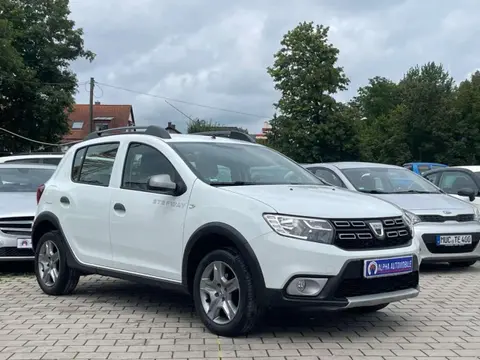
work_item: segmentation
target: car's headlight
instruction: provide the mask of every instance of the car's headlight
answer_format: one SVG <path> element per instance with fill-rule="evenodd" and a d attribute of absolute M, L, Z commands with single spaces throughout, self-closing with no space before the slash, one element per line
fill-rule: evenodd
<path fill-rule="evenodd" d="M 319 219 L 306 218 L 284 215 L 268 214 L 264 214 L 263 217 L 273 230 L 280 235 L 304 240 L 328 244 L 332 243 L 334 234 L 334 230 L 331 224 L 327 220 Z"/>
<path fill-rule="evenodd" d="M 478 222 L 480 222 L 480 211 L 475 205 L 474 210 L 474 220 Z"/>
<path fill-rule="evenodd" d="M 403 210 L 404 214 L 404 221 L 409 225 L 412 227 L 416 224 L 422 221 L 421 220 L 417 215 L 416 215 L 406 210 Z"/>

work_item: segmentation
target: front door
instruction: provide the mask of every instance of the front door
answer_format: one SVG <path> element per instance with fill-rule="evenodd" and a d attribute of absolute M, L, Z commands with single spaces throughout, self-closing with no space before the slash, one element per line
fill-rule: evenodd
<path fill-rule="evenodd" d="M 158 149 L 145 143 L 133 142 L 129 144 L 124 166 L 122 179 L 120 187 L 112 189 L 112 196 L 110 206 L 110 224 L 114 266 L 120 270 L 167 280 L 180 281 L 181 277 L 183 227 L 186 213 L 188 209 L 188 203 L 191 186 L 189 186 L 187 192 L 179 196 L 147 190 L 148 179 L 153 175 L 168 174 L 173 182 L 181 181 L 179 174 L 171 163 Z"/>
<path fill-rule="evenodd" d="M 470 174 L 466 172 L 462 171 L 444 171 L 439 181 L 439 187 L 447 193 L 455 197 L 470 203 L 480 208 L 480 199 L 478 195 L 472 203 L 469 199 L 470 198 L 458 195 L 458 191 L 462 189 L 469 188 L 475 191 L 476 194 L 479 194 L 479 190 L 474 180 Z"/>

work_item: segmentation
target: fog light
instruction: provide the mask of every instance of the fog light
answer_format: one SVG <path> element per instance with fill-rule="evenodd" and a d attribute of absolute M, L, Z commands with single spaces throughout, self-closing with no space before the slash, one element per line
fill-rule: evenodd
<path fill-rule="evenodd" d="M 288 295 L 299 296 L 315 296 L 319 294 L 323 289 L 328 280 L 324 278 L 305 278 L 296 278 L 291 281 L 287 287 L 286 291 Z"/>

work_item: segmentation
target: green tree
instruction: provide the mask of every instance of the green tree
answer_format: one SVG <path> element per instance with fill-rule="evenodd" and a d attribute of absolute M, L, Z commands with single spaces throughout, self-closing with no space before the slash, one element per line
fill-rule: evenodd
<path fill-rule="evenodd" d="M 448 156 L 450 163 L 462 165 L 465 164 L 477 164 L 480 159 L 480 143 L 478 140 L 480 137 L 480 72 L 476 71 L 470 78 L 460 83 L 456 95 L 454 104 L 455 110 L 455 124 L 452 129 L 453 134 L 450 140 L 450 145 L 448 148 Z"/>
<path fill-rule="evenodd" d="M 408 146 L 412 157 L 410 161 L 424 161 L 449 162 L 448 147 L 454 145 L 451 141 L 455 124 L 455 116 L 454 103 L 456 91 L 454 80 L 441 64 L 430 62 L 420 67 L 416 66 L 410 69 L 398 84 L 402 103 L 405 107 L 405 129 L 407 136 Z"/>
<path fill-rule="evenodd" d="M 248 130 L 240 127 L 232 127 L 224 126 L 212 120 L 208 120 L 198 119 L 192 119 L 188 124 L 187 129 L 187 133 L 193 133 L 209 131 L 224 130 L 234 130 L 246 133 L 248 134 Z"/>
<path fill-rule="evenodd" d="M 269 145 L 300 162 L 330 161 L 344 159 L 352 159 L 357 156 L 356 133 L 355 120 L 345 116 L 345 109 L 332 97 L 335 93 L 346 89 L 349 82 L 342 68 L 336 65 L 338 56 L 339 50 L 327 41 L 329 28 L 309 22 L 304 22 L 285 34 L 281 42 L 281 48 L 274 56 L 274 64 L 267 69 L 281 95 L 279 102 L 275 105 L 279 114 L 274 116 L 270 123 L 272 128 L 268 138 Z"/>
<path fill-rule="evenodd" d="M 84 48 L 82 29 L 76 29 L 74 22 L 69 19 L 69 0 L 0 0 L 0 28 L 4 30 L 0 36 L 0 44 L 2 48 L 2 57 L 0 71 L 0 126 L 21 135 L 41 141 L 52 143 L 57 143 L 63 135 L 69 132 L 67 121 L 74 102 L 74 96 L 77 89 L 77 77 L 69 68 L 70 63 L 79 58 L 94 60 L 94 54 Z M 3 146 L 10 151 L 30 150 L 34 145 L 2 133 L 0 135 Z"/>
<path fill-rule="evenodd" d="M 398 85 L 394 82 L 384 77 L 377 76 L 369 80 L 369 84 L 358 89 L 357 96 L 353 99 L 352 103 L 359 108 L 361 116 L 367 123 L 381 116 L 384 116 L 394 109 L 401 102 Z"/>

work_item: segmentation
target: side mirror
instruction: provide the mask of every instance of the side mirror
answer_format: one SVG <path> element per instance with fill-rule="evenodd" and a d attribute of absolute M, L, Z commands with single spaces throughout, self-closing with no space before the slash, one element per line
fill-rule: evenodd
<path fill-rule="evenodd" d="M 461 189 L 456 193 L 460 196 L 468 197 L 470 201 L 474 201 L 475 199 L 475 195 L 476 195 L 474 190 L 470 188 L 463 188 L 465 189 Z"/>
<path fill-rule="evenodd" d="M 166 174 L 161 174 L 159 175 L 155 175 L 150 177 L 148 181 L 147 187 L 149 190 L 165 192 L 174 194 L 177 189 L 177 184 L 171 180 L 170 175 Z"/>

